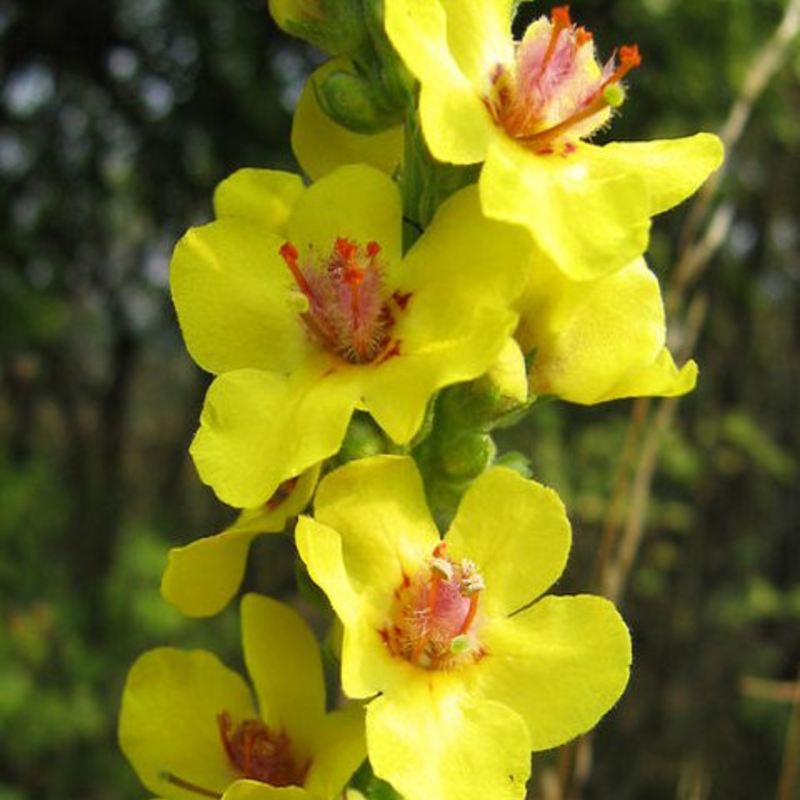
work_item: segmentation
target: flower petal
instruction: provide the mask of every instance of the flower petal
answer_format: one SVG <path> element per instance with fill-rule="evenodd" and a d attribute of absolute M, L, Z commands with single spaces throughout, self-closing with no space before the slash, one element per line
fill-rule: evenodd
<path fill-rule="evenodd" d="M 586 157 L 589 162 L 597 162 L 598 171 L 642 174 L 646 182 L 650 216 L 659 214 L 675 206 L 693 194 L 720 165 L 723 159 L 723 147 L 719 137 L 708 133 L 699 133 L 692 136 L 673 139 L 636 142 L 613 142 L 601 147 L 587 149 Z"/>
<path fill-rule="evenodd" d="M 289 238 L 302 254 L 305 247 L 309 246 L 318 254 L 328 255 L 336 238 L 349 238 L 362 245 L 374 240 L 381 246 L 384 256 L 389 262 L 398 261 L 401 254 L 402 215 L 399 192 L 396 185 L 387 175 L 366 164 L 346 165 L 330 173 L 311 186 L 298 200 L 289 224 Z"/>
<path fill-rule="evenodd" d="M 512 18 L 517 4 L 516 0 L 439 0 L 449 22 L 446 31 L 448 49 L 464 74 L 478 87 L 483 87 L 487 82 L 493 68 L 498 64 L 513 63 L 514 47 L 511 35 Z"/>
<path fill-rule="evenodd" d="M 679 370 L 666 346 L 651 363 L 628 375 L 603 397 L 602 401 L 626 397 L 649 396 L 679 396 L 694 390 L 698 374 L 697 364 L 690 359 Z"/>
<path fill-rule="evenodd" d="M 318 180 L 338 167 L 346 164 L 363 163 L 371 165 L 390 176 L 395 173 L 401 162 L 403 147 L 403 133 L 401 125 L 373 135 L 359 134 L 335 123 L 321 108 L 316 98 L 314 86 L 336 72 L 355 72 L 351 63 L 343 59 L 334 59 L 316 70 L 308 80 L 298 101 L 293 118 L 291 140 L 293 152 L 304 171 L 314 180 Z"/>
<path fill-rule="evenodd" d="M 556 153 L 547 155 L 533 153 L 510 139 L 497 137 L 491 147 L 479 181 L 482 206 L 488 216 L 524 226 L 530 231 L 543 256 L 574 280 L 586 280 L 614 272 L 642 254 L 646 249 L 649 238 L 651 207 L 646 178 L 642 171 L 619 171 L 602 159 L 602 148 L 580 143 L 575 151 L 567 156 Z"/>
<path fill-rule="evenodd" d="M 319 475 L 320 465 L 316 465 L 301 476 L 285 498 L 276 503 L 277 494 L 262 508 L 244 510 L 234 524 L 220 534 L 200 539 L 185 546 L 171 549 L 168 556 L 168 562 L 161 584 L 161 595 L 187 616 L 202 617 L 214 615 L 224 608 L 240 586 L 251 541 L 258 534 L 284 531 L 288 520 L 304 509 L 310 499 Z"/>
<path fill-rule="evenodd" d="M 312 795 L 318 798 L 332 798 L 340 793 L 343 787 L 366 757 L 364 710 L 360 704 L 353 704 L 328 714 L 318 727 L 314 748 L 314 758 L 305 782 L 306 787 Z"/>
<path fill-rule="evenodd" d="M 177 245 L 172 258 L 170 280 L 172 295 L 187 348 L 196 362 L 209 372 L 216 373 L 242 368 L 252 368 L 287 371 L 295 367 L 309 351 L 310 345 L 296 308 L 288 300 L 293 288 L 291 273 L 278 253 L 283 239 L 247 218 L 227 217 L 204 226 L 190 229 Z"/>
<path fill-rule="evenodd" d="M 349 697 L 363 698 L 404 683 L 414 668 L 406 661 L 390 656 L 378 633 L 387 624 L 395 590 L 402 582 L 404 574 L 413 575 L 429 556 L 440 539 L 427 507 L 420 477 L 412 460 L 404 457 L 377 456 L 351 462 L 328 475 L 320 484 L 315 500 L 315 519 L 300 517 L 296 530 L 297 547 L 311 577 L 326 593 L 344 626 L 342 653 L 342 686 Z"/>
<path fill-rule="evenodd" d="M 397 276 L 400 294 L 411 294 L 405 313 L 399 316 L 395 332 L 399 345 L 399 355 L 382 362 L 364 382 L 364 401 L 367 408 L 395 442 L 405 443 L 417 432 L 430 397 L 442 387 L 477 377 L 490 369 L 505 344 L 515 323 L 515 315 L 509 308 L 523 287 L 531 252 L 529 237 L 519 228 L 490 220 L 482 215 L 476 187 L 468 187 L 452 196 L 439 210 L 431 224 L 406 257 Z"/>
<path fill-rule="evenodd" d="M 540 263 L 532 272 L 526 290 L 520 302 L 521 322 L 516 335 L 526 352 L 536 352 L 530 371 L 530 389 L 537 394 L 553 394 L 572 402 L 592 404 L 622 397 L 651 394 L 670 395 L 688 391 L 693 385 L 697 370 L 690 366 L 679 372 L 664 347 L 666 331 L 663 306 L 658 281 L 642 259 L 638 259 L 617 272 L 593 281 L 573 281 L 556 269 Z"/>
<path fill-rule="evenodd" d="M 337 531 L 308 517 L 300 517 L 296 529 L 296 540 L 298 551 L 315 583 L 323 589 L 343 624 L 341 679 L 343 690 L 348 697 L 355 698 L 371 697 L 386 687 L 402 681 L 403 674 L 402 665 L 407 663 L 391 658 L 378 633 L 386 621 L 390 597 L 377 598 L 372 602 L 354 589 L 345 566 L 342 538 Z"/>
<path fill-rule="evenodd" d="M 302 760 L 311 756 L 317 729 L 323 720 L 325 709 L 325 690 L 319 646 L 309 627 L 295 611 L 274 599 L 254 594 L 247 594 L 241 603 L 242 639 L 245 662 L 258 699 L 260 717 L 270 730 L 286 730 L 297 757 Z"/>
<path fill-rule="evenodd" d="M 527 721 L 533 750 L 545 750 L 557 746 L 592 728 L 617 700 L 627 684 L 631 655 L 630 637 L 625 624 L 612 604 L 604 598 L 582 595 L 573 597 L 546 597 L 521 613 L 502 621 L 494 620 L 485 628 L 485 644 L 489 654 L 478 664 L 486 694 L 518 712 Z"/>
<path fill-rule="evenodd" d="M 440 160 L 458 164 L 475 163 L 484 160 L 488 144 L 493 135 L 494 124 L 468 74 L 474 74 L 480 66 L 471 64 L 471 58 L 481 58 L 480 51 L 474 52 L 474 27 L 462 38 L 458 54 L 463 55 L 465 74 L 448 48 L 448 27 L 445 12 L 440 3 L 427 0 L 391 0 L 385 4 L 385 23 L 388 36 L 410 70 L 421 82 L 419 112 L 426 141 L 433 155 Z M 507 48 L 512 46 L 508 36 Z"/>
<path fill-rule="evenodd" d="M 277 787 L 254 780 L 238 780 L 227 790 L 220 800 L 321 800 L 303 787 L 294 786 L 282 787 Z M 196 800 L 197 795 L 193 795 L 194 800 Z"/>
<path fill-rule="evenodd" d="M 143 654 L 133 665 L 124 688 L 120 717 L 119 734 L 121 748 L 144 784 L 151 790 L 166 797 L 193 799 L 196 795 L 179 788 L 164 778 L 169 775 L 221 794 L 238 776 L 229 762 L 220 741 L 217 715 L 225 710 L 240 719 L 255 718 L 250 691 L 243 679 L 206 651 L 183 651 L 172 648 L 159 648 Z"/>
<path fill-rule="evenodd" d="M 506 468 L 496 467 L 484 473 L 470 486 L 462 500 L 454 520 L 445 538 L 450 556 L 456 560 L 467 558 L 475 562 L 487 587 L 481 595 L 482 606 L 488 613 L 505 616 L 531 602 L 553 584 L 563 571 L 570 547 L 570 527 L 563 505 L 555 492 Z"/>
<path fill-rule="evenodd" d="M 376 774 L 389 782 L 408 800 L 425 800 L 432 797 L 441 800 L 521 800 L 525 795 L 525 786 L 530 770 L 530 747 L 525 722 L 507 706 L 491 701 L 473 702 L 455 688 L 439 689 L 441 681 L 429 682 L 422 673 L 419 680 L 406 687 L 406 691 L 379 697 L 369 704 L 367 712 L 367 740 L 371 763 Z"/>
<path fill-rule="evenodd" d="M 344 566 L 353 589 L 359 594 L 378 587 L 389 598 L 402 580 L 403 572 L 415 571 L 419 567 L 420 559 L 428 557 L 439 540 L 439 534 L 428 509 L 421 478 L 412 458 L 394 456 L 378 456 L 351 462 L 331 473 L 320 482 L 315 499 L 315 519 L 337 531 L 342 539 Z"/>
<path fill-rule="evenodd" d="M 185 614 L 192 617 L 204 617 L 214 615 L 224 608 L 240 587 L 251 542 L 259 533 L 252 531 L 239 531 L 233 528 L 213 536 L 202 538 L 183 547 L 170 549 L 168 563 L 161 582 L 161 595 Z"/>
<path fill-rule="evenodd" d="M 337 452 L 342 441 L 353 409 L 360 394 L 359 383 L 355 371 L 333 372 L 323 376 L 320 365 L 309 364 L 309 369 L 288 378 L 282 375 L 254 370 L 239 370 L 218 376 L 209 389 L 201 417 L 201 424 L 190 449 L 201 479 L 212 487 L 222 501 L 237 507 L 253 508 L 267 501 L 282 482 L 299 474 Z"/>
<path fill-rule="evenodd" d="M 249 220 L 269 232 L 283 238 L 292 209 L 300 196 L 305 190 L 305 186 L 300 176 L 293 173 L 261 169 L 246 168 L 238 170 L 218 185 L 214 194 L 215 218 L 220 219 L 229 217 Z"/>

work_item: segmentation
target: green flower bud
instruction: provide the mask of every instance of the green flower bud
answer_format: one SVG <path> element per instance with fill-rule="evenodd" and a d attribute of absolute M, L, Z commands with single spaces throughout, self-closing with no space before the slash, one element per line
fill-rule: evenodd
<path fill-rule="evenodd" d="M 348 461 L 365 458 L 387 452 L 387 439 L 367 414 L 357 412 L 352 418 L 348 428 L 341 448 L 338 455 L 339 462 L 344 463 Z"/>
<path fill-rule="evenodd" d="M 401 120 L 398 111 L 387 107 L 380 91 L 380 87 L 363 76 L 343 71 L 336 71 L 314 84 L 318 102 L 325 113 L 333 120 L 344 127 L 357 133 L 372 134 L 381 132 L 397 124 Z"/>
<path fill-rule="evenodd" d="M 439 455 L 442 471 L 449 479 L 457 481 L 473 478 L 482 473 L 491 462 L 496 453 L 496 448 L 491 438 L 488 434 L 476 432 L 468 432 L 461 435 L 457 435 L 451 440 L 442 441 Z"/>
<path fill-rule="evenodd" d="M 304 40 L 330 54 L 351 58 L 360 56 L 369 49 L 369 32 L 365 23 L 361 0 L 268 0 L 269 11 L 278 26 L 288 34 Z"/>

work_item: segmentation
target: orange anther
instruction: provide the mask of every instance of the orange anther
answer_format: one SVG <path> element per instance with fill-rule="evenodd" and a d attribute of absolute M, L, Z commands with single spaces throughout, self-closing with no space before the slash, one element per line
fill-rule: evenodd
<path fill-rule="evenodd" d="M 555 7 L 551 10 L 551 22 L 554 26 L 562 29 L 571 26 L 572 23 L 569 12 L 569 5 L 565 5 L 561 6 Z"/>
<path fill-rule="evenodd" d="M 629 46 L 622 46 L 620 49 L 620 61 L 621 65 L 629 69 L 640 66 L 642 59 L 639 50 L 638 45 L 634 44 Z"/>
<path fill-rule="evenodd" d="M 290 266 L 293 264 L 296 265 L 299 258 L 299 254 L 296 248 L 292 243 L 287 241 L 280 247 L 279 253 Z"/>
<path fill-rule="evenodd" d="M 381 251 L 381 246 L 375 241 L 371 241 L 367 243 L 366 250 L 367 255 L 371 258 L 376 257 Z"/>
<path fill-rule="evenodd" d="M 358 245 L 351 240 L 344 238 L 337 238 L 334 245 L 336 253 L 346 262 L 350 262 L 357 255 L 358 249 Z"/>
<path fill-rule="evenodd" d="M 579 48 L 593 41 L 593 37 L 592 33 L 581 26 L 575 30 L 575 42 L 577 47 Z"/>
<path fill-rule="evenodd" d="M 300 290 L 308 297 L 312 297 L 313 293 L 303 273 L 298 266 L 299 254 L 296 247 L 292 243 L 287 241 L 279 248 L 279 253 L 286 263 L 290 270 Z"/>
<path fill-rule="evenodd" d="M 604 80 L 596 94 L 599 96 L 607 86 L 617 83 L 631 70 L 641 64 L 642 58 L 639 51 L 638 45 L 622 46 L 619 51 L 619 58 L 620 64 L 609 77 Z"/>
<path fill-rule="evenodd" d="M 544 74 L 555 51 L 560 34 L 564 30 L 572 26 L 568 5 L 552 8 L 551 15 L 551 25 L 550 40 L 539 70 L 539 78 Z"/>

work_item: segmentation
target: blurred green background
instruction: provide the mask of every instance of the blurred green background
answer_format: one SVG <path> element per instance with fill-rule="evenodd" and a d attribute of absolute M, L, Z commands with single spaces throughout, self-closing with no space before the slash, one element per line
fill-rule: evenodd
<path fill-rule="evenodd" d="M 291 111 L 306 76 L 320 56 L 277 32 L 260 0 L 60 0 L 0 0 L 0 696 L 0 800 L 131 800 L 147 796 L 115 745 L 116 714 L 125 673 L 138 653 L 155 644 L 210 645 L 232 663 L 239 661 L 236 610 L 209 621 L 184 620 L 160 599 L 158 586 L 167 548 L 219 530 L 231 516 L 198 481 L 187 454 L 207 379 L 186 356 L 167 292 L 170 247 L 189 225 L 209 220 L 211 190 L 238 166 L 294 168 L 288 145 Z M 586 770 L 587 749 L 580 750 L 573 797 L 617 799 L 800 798 L 792 759 L 800 759 L 800 719 L 790 696 L 800 663 L 800 494 L 798 480 L 800 373 L 800 79 L 800 49 L 795 41 L 766 89 L 759 93 L 711 210 L 725 226 L 713 258 L 676 304 L 671 322 L 676 334 L 693 325 L 685 310 L 694 296 L 707 302 L 696 350 L 701 383 L 664 428 L 654 481 L 643 511 L 618 502 L 620 536 L 637 517 L 645 529 L 621 604 L 635 641 L 635 668 L 628 692 L 594 737 L 593 769 Z M 615 44 L 638 42 L 646 62 L 630 79 L 630 97 L 613 129 L 613 138 L 638 139 L 719 130 L 752 72 L 753 58 L 779 24 L 786 2 L 772 0 L 576 0 L 572 16 L 592 30 L 605 57 Z M 633 405 L 626 401 L 588 409 L 549 403 L 536 408 L 524 425 L 503 434 L 503 445 L 531 456 L 536 477 L 561 491 L 574 522 L 576 547 L 561 590 L 587 590 L 608 514 Z M 290 542 L 264 536 L 254 549 L 246 585 L 286 598 L 294 591 Z M 657 221 L 650 262 L 665 283 L 680 255 L 686 207 Z M 575 752 L 571 750 L 535 759 L 533 797 L 559 798 L 552 776 Z M 661 407 L 637 405 L 637 414 L 652 413 L 636 431 L 644 441 Z M 634 450 L 628 477 L 640 474 Z"/>

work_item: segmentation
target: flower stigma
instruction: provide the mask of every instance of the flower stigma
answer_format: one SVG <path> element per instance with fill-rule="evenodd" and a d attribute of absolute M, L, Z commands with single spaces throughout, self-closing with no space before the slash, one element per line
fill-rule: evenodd
<path fill-rule="evenodd" d="M 550 18 L 540 17 L 529 26 L 521 42 L 516 43 L 515 60 L 512 67 L 497 63 L 489 76 L 490 86 L 484 102 L 495 123 L 522 145 L 542 155 L 558 149 L 563 155 L 572 152 L 577 141 L 590 136 L 608 122 L 612 110 L 624 103 L 625 93 L 620 82 L 634 68 L 640 65 L 641 58 L 637 45 L 621 46 L 602 67 L 597 61 L 592 34 L 572 22 L 567 5 L 552 9 Z"/>
<path fill-rule="evenodd" d="M 396 313 L 403 310 L 411 296 L 396 292 L 387 299 L 380 244 L 372 240 L 363 246 L 348 238 L 339 237 L 335 239 L 329 254 L 322 258 L 315 258 L 313 253 L 302 263 L 297 248 L 290 242 L 286 242 L 279 251 L 290 270 L 304 301 L 300 316 L 311 338 L 317 343 L 350 364 L 363 364 L 382 361 L 399 353 L 399 342 L 392 337 Z"/>
<path fill-rule="evenodd" d="M 390 623 L 378 633 L 391 653 L 427 670 L 448 670 L 463 667 L 480 659 L 485 652 L 478 638 L 479 621 L 478 608 L 480 592 L 486 587 L 475 564 L 467 558 L 458 563 L 446 555 L 446 543 L 439 543 L 426 564 L 413 578 L 405 573 L 402 581 L 395 591 Z"/>

